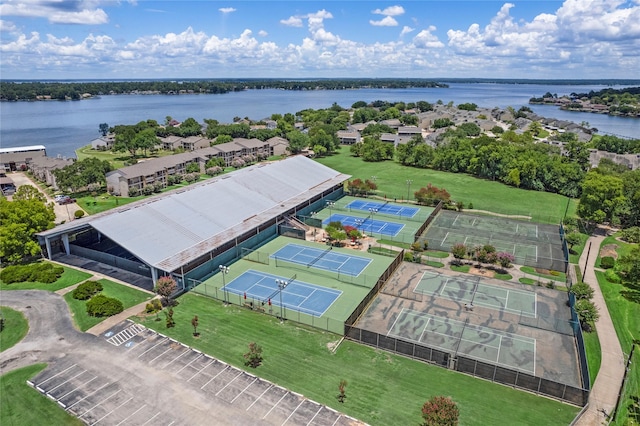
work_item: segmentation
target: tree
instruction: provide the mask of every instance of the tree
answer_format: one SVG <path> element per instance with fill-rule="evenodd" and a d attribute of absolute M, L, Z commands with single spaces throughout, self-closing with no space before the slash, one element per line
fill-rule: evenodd
<path fill-rule="evenodd" d="M 577 211 L 578 215 L 584 219 L 597 223 L 600 223 L 605 221 L 610 222 L 619 210 L 626 202 L 623 192 L 623 182 L 621 178 L 614 176 L 603 175 L 596 171 L 590 171 L 586 175 L 582 184 L 582 193 Z"/>
<path fill-rule="evenodd" d="M 170 276 L 163 276 L 158 279 L 154 288 L 154 292 L 159 295 L 163 298 L 163 303 L 166 307 L 171 304 L 171 295 L 175 292 L 177 288 L 177 284 L 175 280 Z"/>
<path fill-rule="evenodd" d="M 199 322 L 198 317 L 196 314 L 192 319 L 191 322 L 192 325 L 194 330 L 193 335 L 194 336 L 196 337 L 200 335 L 199 334 L 197 331 L 198 323 Z"/>
<path fill-rule="evenodd" d="M 109 130 L 109 125 L 106 123 L 103 123 L 99 124 L 99 131 L 103 137 L 107 135 Z"/>
<path fill-rule="evenodd" d="M 565 234 L 565 240 L 569 246 L 569 250 L 572 250 L 573 246 L 580 243 L 581 242 L 581 238 L 579 233 L 577 232 L 571 232 L 567 234 Z"/>
<path fill-rule="evenodd" d="M 34 200 L 42 202 L 46 202 L 46 197 L 35 187 L 31 185 L 23 185 L 19 186 L 13 196 L 13 201 L 17 201 Z"/>
<path fill-rule="evenodd" d="M 572 285 L 570 291 L 575 295 L 578 300 L 584 299 L 589 300 L 593 298 L 594 290 L 588 283 L 580 282 Z"/>
<path fill-rule="evenodd" d="M 112 149 L 115 152 L 124 152 L 128 151 L 132 157 L 135 157 L 138 148 L 135 144 L 136 133 L 135 133 L 134 129 L 129 126 L 120 133 L 116 132 L 115 142 Z"/>
<path fill-rule="evenodd" d="M 166 324 L 166 328 L 171 328 L 175 327 L 175 322 L 173 318 L 174 312 L 172 308 L 169 308 L 166 312 L 165 310 Z"/>
<path fill-rule="evenodd" d="M 496 256 L 497 256 L 497 262 L 504 268 L 510 268 L 515 260 L 515 258 L 512 254 L 505 252 L 498 252 Z"/>
<path fill-rule="evenodd" d="M 597 307 L 590 300 L 586 299 L 579 299 L 576 303 L 574 308 L 579 318 L 580 322 L 582 326 L 586 331 L 590 331 L 590 324 L 598 320 L 599 319 L 599 315 Z"/>
<path fill-rule="evenodd" d="M 40 246 L 35 238 L 34 234 L 54 227 L 55 214 L 53 208 L 53 204 L 47 204 L 36 198 L 8 201 L 3 196 L 0 200 L 0 258 L 3 262 L 16 263 L 27 257 L 40 253 Z"/>
<path fill-rule="evenodd" d="M 106 160 L 101 160 L 94 157 L 90 157 L 53 171 L 57 183 L 59 187 L 72 192 L 76 192 L 82 188 L 86 188 L 93 185 L 99 188 L 106 184 L 106 173 L 112 170 L 110 163 Z"/>
<path fill-rule="evenodd" d="M 464 244 L 460 243 L 459 243 L 452 246 L 451 252 L 455 259 L 460 263 L 461 260 L 464 259 L 467 253 L 468 249 Z"/>
<path fill-rule="evenodd" d="M 249 351 L 242 356 L 245 358 L 245 366 L 249 366 L 253 368 L 260 366 L 263 360 L 262 353 L 262 348 L 256 342 L 250 342 L 248 348 L 249 346 Z"/>
<path fill-rule="evenodd" d="M 337 397 L 337 398 L 340 403 L 344 403 L 345 398 L 346 400 L 345 388 L 346 390 L 347 381 L 343 379 L 339 382 L 338 390 L 339 388 L 339 393 Z"/>
<path fill-rule="evenodd" d="M 308 147 L 310 143 L 309 135 L 296 130 L 287 133 L 286 137 L 289 142 L 288 149 L 291 154 L 297 154 Z"/>
<path fill-rule="evenodd" d="M 434 187 L 430 182 L 426 187 L 421 188 L 413 194 L 414 195 L 418 203 L 423 204 L 431 205 L 441 201 L 446 204 L 450 201 L 450 194 L 443 188 Z"/>
<path fill-rule="evenodd" d="M 628 254 L 621 257 L 618 261 L 618 266 L 620 269 L 620 271 L 626 280 L 633 285 L 637 285 L 640 284 L 640 245 L 636 245 Z"/>
<path fill-rule="evenodd" d="M 434 396 L 425 403 L 422 408 L 422 415 L 423 421 L 420 426 L 454 426 L 458 425 L 459 417 L 459 410 L 455 402 L 451 398 L 442 396 Z"/>

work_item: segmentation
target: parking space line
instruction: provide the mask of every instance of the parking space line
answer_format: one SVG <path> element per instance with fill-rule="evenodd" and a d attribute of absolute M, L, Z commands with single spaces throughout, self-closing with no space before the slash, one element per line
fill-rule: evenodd
<path fill-rule="evenodd" d="M 251 385 L 257 381 L 257 378 L 253 378 L 255 379 L 247 385 L 239 394 L 230 401 L 231 404 L 233 404 L 235 400 L 245 392 Z"/>
<path fill-rule="evenodd" d="M 159 355 L 153 359 L 148 362 L 149 365 L 155 361 L 157 359 L 161 357 L 168 352 L 172 350 L 174 350 L 170 347 L 165 351 L 163 352 Z"/>
<path fill-rule="evenodd" d="M 165 343 L 165 342 L 169 339 L 165 337 L 167 336 L 162 336 L 164 337 L 161 341 L 144 352 L 137 357 L 139 358 L 148 352 L 152 350 L 156 347 L 160 345 Z"/>
<path fill-rule="evenodd" d="M 191 365 L 191 364 L 202 356 L 201 352 L 198 356 L 191 361 L 185 365 L 179 370 L 176 373 L 176 374 L 179 373 L 185 368 Z"/>
<path fill-rule="evenodd" d="M 282 424 L 281 426 L 285 426 L 284 425 L 293 415 L 297 410 L 305 401 L 304 398 L 300 403 L 291 413 L 287 418 Z"/>
<path fill-rule="evenodd" d="M 75 403 L 68 407 L 66 408 L 69 409 L 76 405 L 80 402 L 86 399 L 94 394 L 100 390 L 111 384 L 112 383 L 107 382 L 107 383 L 89 394 L 84 397 Z"/>
<path fill-rule="evenodd" d="M 51 389 L 47 391 L 47 394 L 49 394 L 56 389 L 61 386 L 65 384 L 71 380 L 87 372 L 87 370 L 83 370 L 82 372 L 70 378 L 63 382 Z"/>
<path fill-rule="evenodd" d="M 319 414 L 323 407 L 321 404 L 318 410 L 315 414 L 307 424 L 307 426 L 309 426 L 317 416 Z"/>
<path fill-rule="evenodd" d="M 115 426 L 118 426 L 122 424 L 130 418 L 136 414 L 147 406 L 147 404 L 144 404 L 134 412 L 128 416 Z"/>
<path fill-rule="evenodd" d="M 108 413 L 106 414 L 95 422 L 92 424 L 95 425 L 108 416 L 116 410 L 120 408 L 129 402 L 134 398 L 132 397 L 131 396 L 128 400 L 119 405 Z"/>
<path fill-rule="evenodd" d="M 73 365 L 62 371 L 47 379 L 39 383 L 35 385 L 38 386 L 39 386 L 45 383 L 63 373 L 76 366 L 77 364 L 74 363 Z"/>
<path fill-rule="evenodd" d="M 146 425 L 154 419 L 163 412 L 158 411 L 160 412 L 157 412 L 154 416 L 149 419 L 144 423 L 140 426 L 144 426 Z"/>
<path fill-rule="evenodd" d="M 268 388 L 264 390 L 262 394 L 256 399 L 255 398 L 254 402 L 249 405 L 245 411 L 248 411 L 257 401 L 261 399 L 261 397 L 273 387 L 273 384 L 270 384 Z"/>
<path fill-rule="evenodd" d="M 107 401 L 112 397 L 116 395 L 121 392 L 121 389 L 117 389 L 115 392 L 108 397 L 104 399 L 97 404 L 92 407 L 84 412 L 82 415 L 78 416 L 80 418 L 84 416 L 94 409 L 101 405 Z"/>
<path fill-rule="evenodd" d="M 335 426 L 338 421 L 342 417 L 340 414 L 332 424 L 332 426 Z"/>
<path fill-rule="evenodd" d="M 85 383 L 75 388 L 66 394 L 58 398 L 58 401 L 60 401 L 67 396 L 83 387 L 84 386 L 88 384 L 97 378 L 99 377 L 97 376 L 93 376 L 95 377 L 91 379 Z"/>
<path fill-rule="evenodd" d="M 164 369 L 170 365 L 172 363 L 178 359 L 186 354 L 188 354 L 190 351 L 187 349 L 162 367 L 160 368 Z"/>
<path fill-rule="evenodd" d="M 265 419 L 273 410 L 288 394 L 288 392 L 285 392 L 284 394 L 278 402 L 274 405 L 271 408 L 262 418 L 263 419 Z"/>
<path fill-rule="evenodd" d="M 205 369 L 210 365 L 214 363 L 215 361 L 213 360 L 207 364 L 201 369 L 194 374 L 191 378 L 186 381 L 188 382 L 192 381 L 190 380 L 192 379 Z"/>
<path fill-rule="evenodd" d="M 224 368 L 218 373 L 214 376 L 206 383 L 200 388 L 201 390 L 212 381 L 225 371 L 229 367 L 227 366 Z"/>
<path fill-rule="evenodd" d="M 238 375 L 236 376 L 231 380 L 222 388 L 215 394 L 217 396 L 227 387 L 232 383 L 239 377 L 242 375 L 242 371 L 239 371 Z"/>

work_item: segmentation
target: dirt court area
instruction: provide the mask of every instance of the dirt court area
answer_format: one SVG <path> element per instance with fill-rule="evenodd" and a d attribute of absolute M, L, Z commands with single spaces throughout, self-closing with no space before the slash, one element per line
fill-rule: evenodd
<path fill-rule="evenodd" d="M 491 363 L 490 358 L 496 353 L 492 363 L 570 386 L 581 387 L 578 356 L 573 334 L 570 327 L 570 310 L 566 304 L 567 296 L 565 292 L 431 268 L 425 266 L 403 262 L 355 326 L 361 329 L 396 338 L 408 337 L 412 342 L 451 353 L 455 351 L 481 361 Z M 505 293 L 505 304 L 509 294 L 530 295 L 535 304 L 533 310 L 520 313 L 508 308 L 501 309 L 499 304 L 469 304 L 478 294 L 468 290 L 450 291 L 434 294 L 421 291 L 423 276 L 440 274 L 443 281 L 468 280 L 481 281 L 483 288 Z M 530 362 L 518 361 L 521 357 L 531 357 Z M 483 358 L 485 352 L 490 352 L 487 358 Z M 418 327 L 417 331 L 405 330 Z"/>

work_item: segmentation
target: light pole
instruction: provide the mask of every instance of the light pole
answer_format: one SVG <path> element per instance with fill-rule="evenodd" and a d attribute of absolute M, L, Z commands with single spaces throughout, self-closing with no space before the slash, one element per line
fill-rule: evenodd
<path fill-rule="evenodd" d="M 373 221 L 373 218 L 374 214 L 378 212 L 378 209 L 376 208 L 369 208 L 371 221 Z M 371 235 L 371 230 L 372 222 L 369 222 L 369 231 Z"/>
<path fill-rule="evenodd" d="M 289 283 L 285 280 L 279 279 L 275 279 L 276 283 L 278 286 L 279 291 L 280 307 L 281 312 L 280 319 L 281 324 L 283 321 L 283 311 L 282 296 L 282 292 L 284 289 L 288 284 Z"/>
<path fill-rule="evenodd" d="M 407 194 L 407 201 L 409 201 L 410 191 L 410 187 L 413 181 L 411 179 L 407 179 L 406 182 L 408 187 Z"/>
<path fill-rule="evenodd" d="M 330 215 L 329 218 L 331 218 L 332 214 L 332 209 L 335 205 L 335 202 L 331 201 L 327 201 L 326 203 L 326 207 L 328 207 L 330 211 Z"/>
<path fill-rule="evenodd" d="M 359 229 L 363 222 L 363 220 L 361 219 L 355 219 L 354 221 L 356 226 L 356 230 L 360 232 L 360 229 Z"/>
<path fill-rule="evenodd" d="M 229 273 L 229 267 L 223 265 L 219 265 L 219 271 L 221 272 L 222 276 L 223 283 L 224 299 L 224 305 L 227 306 L 228 304 L 227 290 L 226 288 L 225 275 Z"/>
<path fill-rule="evenodd" d="M 313 223 L 313 240 L 315 243 L 316 239 L 317 228 L 315 225 L 315 221 L 310 222 Z M 317 214 L 317 212 L 313 211 L 311 212 L 310 213 L 310 218 L 315 219 L 315 217 Z"/>

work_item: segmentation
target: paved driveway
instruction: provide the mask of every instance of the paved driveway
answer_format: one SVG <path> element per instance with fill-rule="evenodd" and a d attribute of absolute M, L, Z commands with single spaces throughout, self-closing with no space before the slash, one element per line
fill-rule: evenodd
<path fill-rule="evenodd" d="M 42 291 L 2 291 L 0 295 L 0 304 L 22 311 L 29 319 L 30 329 L 25 339 L 9 350 L 0 353 L 0 367 L 2 373 L 37 362 L 47 362 L 50 366 L 30 381 L 32 385 L 88 424 L 125 425 L 159 424 L 166 425 L 243 425 L 254 424 L 277 425 L 351 425 L 360 423 L 335 411 L 219 361 L 152 331 L 127 321 L 118 324 L 99 336 L 79 332 L 74 329 L 66 304 L 60 295 Z"/>

